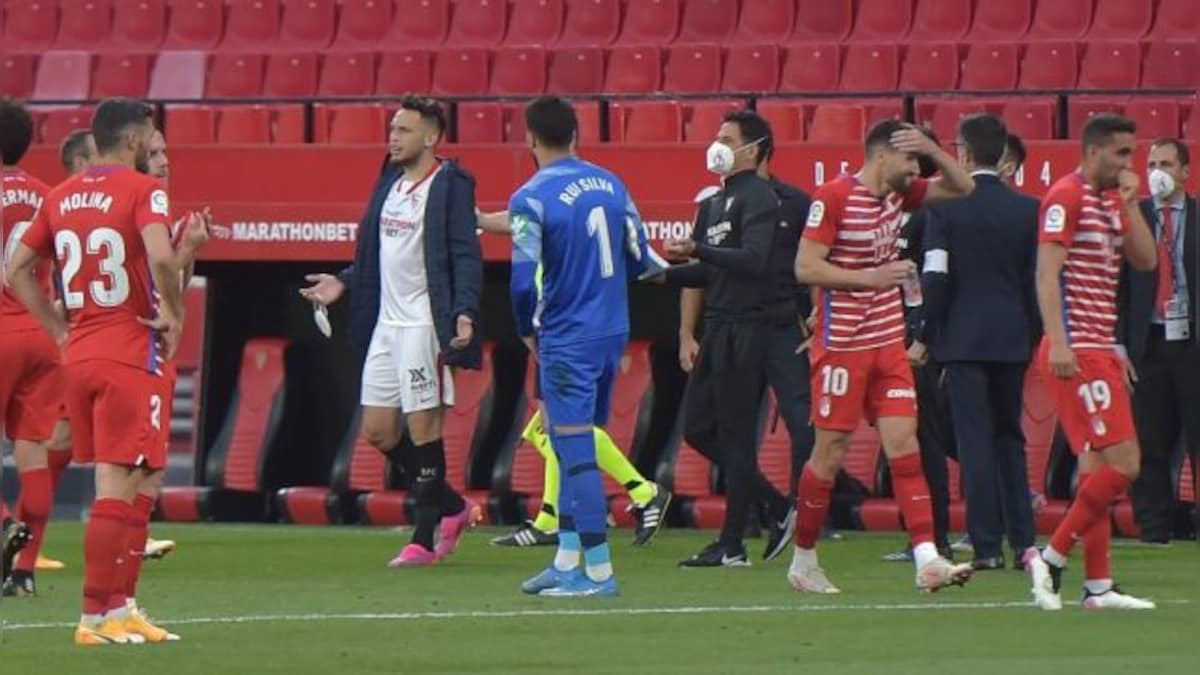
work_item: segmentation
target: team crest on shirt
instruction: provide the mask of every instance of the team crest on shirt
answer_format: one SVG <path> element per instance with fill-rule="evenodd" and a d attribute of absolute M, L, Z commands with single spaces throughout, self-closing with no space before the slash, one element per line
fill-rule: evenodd
<path fill-rule="evenodd" d="M 169 217 L 169 201 L 165 191 L 159 189 L 153 191 L 150 196 L 150 209 L 152 213 L 165 217 Z"/>
<path fill-rule="evenodd" d="M 807 227 L 811 228 L 815 228 L 819 227 L 823 219 L 825 210 L 825 206 L 821 200 L 815 200 L 811 204 L 807 220 Z"/>
<path fill-rule="evenodd" d="M 1066 218 L 1064 207 L 1055 203 L 1047 209 L 1043 228 L 1044 232 L 1052 234 L 1064 231 Z"/>

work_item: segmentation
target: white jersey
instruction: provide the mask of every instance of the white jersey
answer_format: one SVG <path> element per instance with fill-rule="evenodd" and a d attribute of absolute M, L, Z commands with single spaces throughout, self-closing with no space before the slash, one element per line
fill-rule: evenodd
<path fill-rule="evenodd" d="M 430 187 L 440 168 L 440 162 L 426 176 L 414 182 L 401 177 L 390 190 L 381 210 L 379 223 L 380 251 L 381 300 L 379 322 L 386 325 L 408 327 L 433 325 L 424 255 L 424 234 L 425 212 Z"/>

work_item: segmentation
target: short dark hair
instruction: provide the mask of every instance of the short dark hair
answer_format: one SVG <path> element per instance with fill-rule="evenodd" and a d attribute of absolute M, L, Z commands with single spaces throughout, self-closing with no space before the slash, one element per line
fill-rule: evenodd
<path fill-rule="evenodd" d="M 770 158 L 774 151 L 773 140 L 773 133 L 769 124 L 763 117 L 753 110 L 745 109 L 729 110 L 723 117 L 723 122 L 732 123 L 737 125 L 745 143 L 749 144 L 758 141 L 758 153 L 756 157 L 756 165 Z"/>
<path fill-rule="evenodd" d="M 1020 136 L 1014 133 L 1008 132 L 1006 140 L 1006 151 L 1014 161 L 1018 169 L 1025 163 L 1027 156 L 1026 146 Z"/>
<path fill-rule="evenodd" d="M 400 110 L 416 111 L 423 120 L 432 121 L 440 137 L 444 134 L 447 126 L 445 111 L 439 102 L 431 98 L 408 94 L 401 99 Z"/>
<path fill-rule="evenodd" d="M 1007 129 L 999 117 L 985 113 L 968 115 L 959 122 L 958 133 L 975 162 L 978 166 L 995 167 L 1000 163 L 1006 147 L 1007 139 Z"/>
<path fill-rule="evenodd" d="M 60 150 L 60 161 L 65 170 L 69 173 L 74 170 L 74 160 L 79 157 L 84 156 L 87 152 L 87 139 L 92 133 L 90 129 L 79 128 L 72 131 L 66 136 L 61 145 Z"/>
<path fill-rule="evenodd" d="M 4 165 L 15 165 L 21 160 L 32 143 L 34 127 L 33 117 L 24 105 L 9 97 L 0 97 L 0 162 Z"/>
<path fill-rule="evenodd" d="M 95 111 L 92 121 L 92 132 L 98 153 L 104 154 L 117 148 L 125 131 L 131 126 L 150 123 L 153 112 L 149 105 L 129 98 L 111 98 L 102 101 Z"/>
<path fill-rule="evenodd" d="M 540 143 L 550 148 L 557 149 L 567 149 L 576 136 L 578 124 L 576 113 L 572 105 L 563 98 L 555 96 L 541 96 L 529 103 L 525 110 L 525 119 L 527 131 Z"/>
<path fill-rule="evenodd" d="M 876 123 L 869 131 L 865 140 L 864 147 L 867 155 L 870 155 L 882 145 L 889 145 L 891 137 L 896 132 L 906 128 L 913 128 L 913 125 L 900 120 L 889 118 Z"/>
<path fill-rule="evenodd" d="M 919 177 L 927 179 L 933 176 L 938 172 L 938 166 L 930 157 L 923 155 L 918 155 L 917 160 Z M 916 127 L 919 131 L 939 146 L 941 145 L 940 139 L 934 130 L 930 127 L 921 125 Z"/>
<path fill-rule="evenodd" d="M 1122 133 L 1136 134 L 1136 123 L 1122 115 L 1111 113 L 1103 113 L 1090 118 L 1084 126 L 1082 134 L 1082 142 L 1084 149 L 1092 147 L 1107 145 L 1115 134 Z"/>
<path fill-rule="evenodd" d="M 1177 138 L 1167 137 L 1161 137 L 1154 140 L 1150 147 L 1151 150 L 1159 147 L 1170 146 L 1174 147 L 1181 167 L 1185 167 L 1190 166 L 1190 151 L 1185 143 Z"/>

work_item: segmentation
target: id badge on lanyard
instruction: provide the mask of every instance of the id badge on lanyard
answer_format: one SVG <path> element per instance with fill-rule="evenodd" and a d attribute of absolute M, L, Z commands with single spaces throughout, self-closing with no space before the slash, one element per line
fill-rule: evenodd
<path fill-rule="evenodd" d="M 1164 336 L 1166 341 L 1181 341 L 1190 339 L 1190 330 L 1188 306 L 1188 301 L 1184 295 L 1177 292 L 1167 304 L 1164 319 Z"/>

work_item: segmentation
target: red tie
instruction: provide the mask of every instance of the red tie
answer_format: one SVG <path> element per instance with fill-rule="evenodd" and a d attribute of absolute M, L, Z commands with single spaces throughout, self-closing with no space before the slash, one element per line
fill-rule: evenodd
<path fill-rule="evenodd" d="M 1166 317 L 1167 313 L 1167 305 L 1174 294 L 1175 282 L 1175 273 L 1172 254 L 1174 235 L 1173 208 L 1164 208 L 1161 212 L 1162 230 L 1160 234 L 1158 245 L 1158 286 L 1155 299 L 1155 305 L 1161 316 Z"/>

